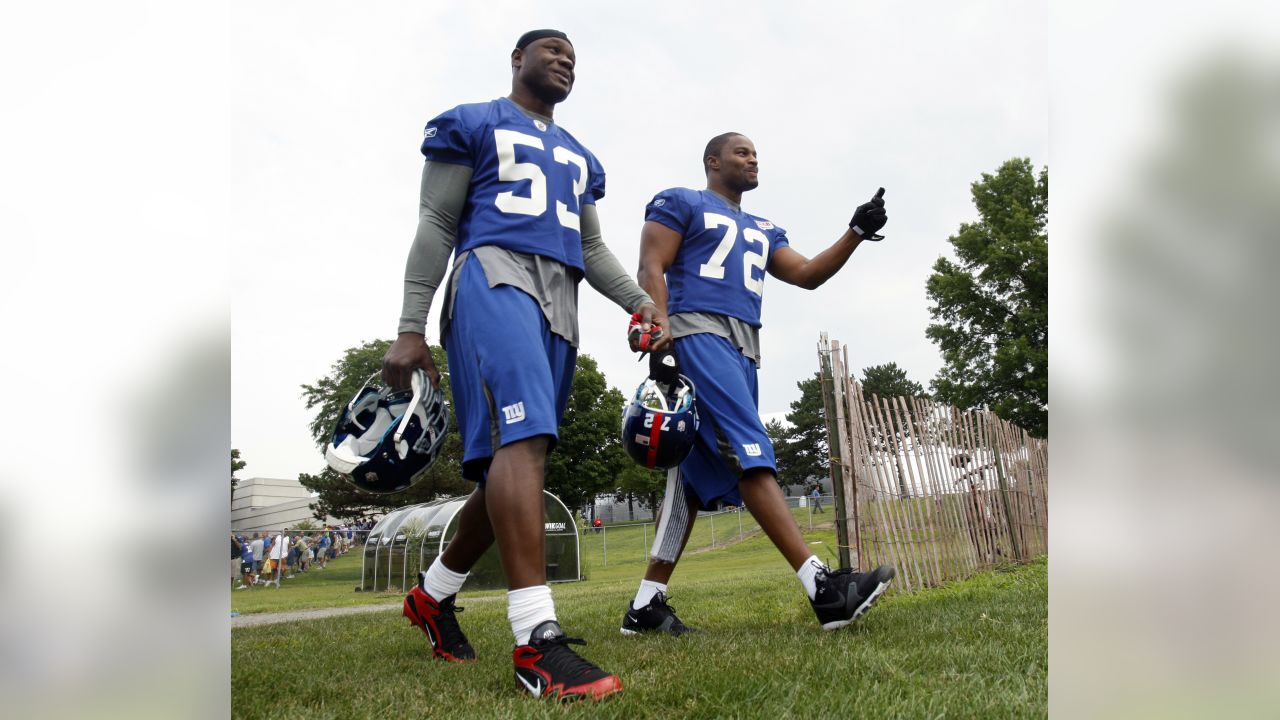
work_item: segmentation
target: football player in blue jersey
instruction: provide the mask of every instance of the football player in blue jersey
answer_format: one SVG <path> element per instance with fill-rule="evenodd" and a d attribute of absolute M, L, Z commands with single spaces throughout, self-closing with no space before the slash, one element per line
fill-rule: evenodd
<path fill-rule="evenodd" d="M 765 273 L 808 290 L 818 287 L 839 271 L 862 241 L 883 239 L 875 233 L 887 223 L 882 187 L 870 201 L 859 206 L 844 233 L 829 247 L 811 259 L 791 248 L 786 232 L 768 219 L 742 210 L 742 194 L 758 186 L 758 157 L 753 142 L 738 132 L 712 137 L 703 155 L 707 189 L 672 188 L 658 193 L 647 206 L 641 241 L 638 282 L 669 316 L 667 326 L 677 364 L 651 361 L 651 368 L 666 368 L 668 382 L 677 370 L 693 381 L 700 424 L 693 450 L 680 465 L 670 470 L 646 574 L 622 621 L 621 633 L 661 632 L 678 635 L 691 631 L 667 603 L 667 585 L 690 533 L 698 510 L 744 504 L 797 574 L 823 629 L 841 628 L 861 616 L 886 589 L 895 572 L 885 565 L 867 573 L 830 569 L 810 552 L 777 484 L 773 448 L 757 412 L 760 311 Z"/>
<path fill-rule="evenodd" d="M 384 358 L 383 380 L 398 388 L 409 387 L 412 374 L 422 368 L 436 386 L 440 380 L 424 335 L 430 306 L 447 268 L 452 268 L 443 296 L 440 337 L 449 361 L 454 406 L 464 447 L 463 474 L 477 486 L 463 506 L 456 535 L 404 600 L 404 614 L 427 634 L 436 657 L 452 661 L 472 660 L 476 655 L 457 622 L 456 594 L 476 561 L 496 540 L 509 587 L 508 613 L 516 644 L 513 656 L 517 686 L 540 698 L 600 698 L 621 690 L 620 679 L 578 656 L 558 624 L 545 572 L 543 512 L 544 462 L 554 444 L 570 390 L 578 346 L 577 287 L 582 278 L 628 313 L 639 313 L 645 331 L 666 320 L 652 301 L 631 278 L 602 241 L 595 203 L 605 195 L 605 173 L 595 156 L 553 120 L 554 106 L 568 97 L 575 81 L 576 54 L 564 32 L 538 29 L 522 35 L 511 55 L 512 89 L 509 97 L 452 108 L 427 123 L 421 148 L 426 160 L 422 177 L 419 226 L 405 268 L 404 301 L 398 336 Z"/>

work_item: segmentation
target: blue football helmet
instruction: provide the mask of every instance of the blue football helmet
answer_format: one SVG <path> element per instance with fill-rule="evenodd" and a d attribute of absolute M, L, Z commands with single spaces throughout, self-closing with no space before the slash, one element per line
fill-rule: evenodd
<path fill-rule="evenodd" d="M 428 381 L 423 370 L 419 369 L 411 377 L 412 392 L 372 384 L 380 373 L 375 373 L 348 404 L 338 422 L 325 454 L 328 467 L 345 476 L 355 485 L 364 491 L 381 494 L 403 491 L 416 482 L 440 454 L 448 427 L 448 407 L 441 392 Z"/>
<path fill-rule="evenodd" d="M 638 463 L 647 468 L 666 469 L 676 466 L 684 460 L 692 449 L 698 428 L 698 418 L 695 405 L 695 390 L 692 381 L 681 374 L 671 392 L 664 392 L 665 386 L 652 378 L 647 379 L 638 387 L 634 397 L 624 409 L 621 427 L 621 439 L 628 454 Z"/>

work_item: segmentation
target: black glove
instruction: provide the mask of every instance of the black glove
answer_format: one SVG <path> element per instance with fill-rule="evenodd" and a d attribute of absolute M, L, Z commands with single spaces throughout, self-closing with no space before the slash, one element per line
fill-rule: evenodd
<path fill-rule="evenodd" d="M 887 215 L 885 210 L 883 197 L 885 189 L 881 186 L 871 201 L 858 206 L 849 224 L 850 228 L 864 239 L 875 241 L 883 240 L 883 236 L 875 233 L 887 223 Z"/>
<path fill-rule="evenodd" d="M 669 348 L 660 352 L 650 354 L 650 378 L 665 386 L 663 390 L 665 394 L 669 394 L 678 386 L 679 370 L 679 365 L 673 350 Z"/>

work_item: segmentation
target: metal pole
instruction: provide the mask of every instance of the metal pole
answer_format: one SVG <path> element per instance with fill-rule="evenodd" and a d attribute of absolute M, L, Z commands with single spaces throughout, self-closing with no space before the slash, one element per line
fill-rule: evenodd
<path fill-rule="evenodd" d="M 737 517 L 738 521 L 740 541 L 743 537 L 742 516 L 741 510 L 740 506 L 737 511 Z"/>
<path fill-rule="evenodd" d="M 711 546 L 714 547 L 715 545 L 715 514 L 712 514 L 710 518 L 711 522 Z"/>
<path fill-rule="evenodd" d="M 607 526 L 601 525 L 602 543 L 602 547 L 603 565 L 607 566 Z"/>

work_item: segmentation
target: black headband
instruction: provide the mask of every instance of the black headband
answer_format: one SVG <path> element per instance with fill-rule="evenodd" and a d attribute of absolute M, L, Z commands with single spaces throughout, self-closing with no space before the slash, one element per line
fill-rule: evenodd
<path fill-rule="evenodd" d="M 572 45 L 566 34 L 558 30 L 546 29 L 528 31 L 520 37 L 516 44 L 516 49 L 522 50 L 530 44 L 538 40 L 548 38 L 555 38 L 563 40 Z"/>

